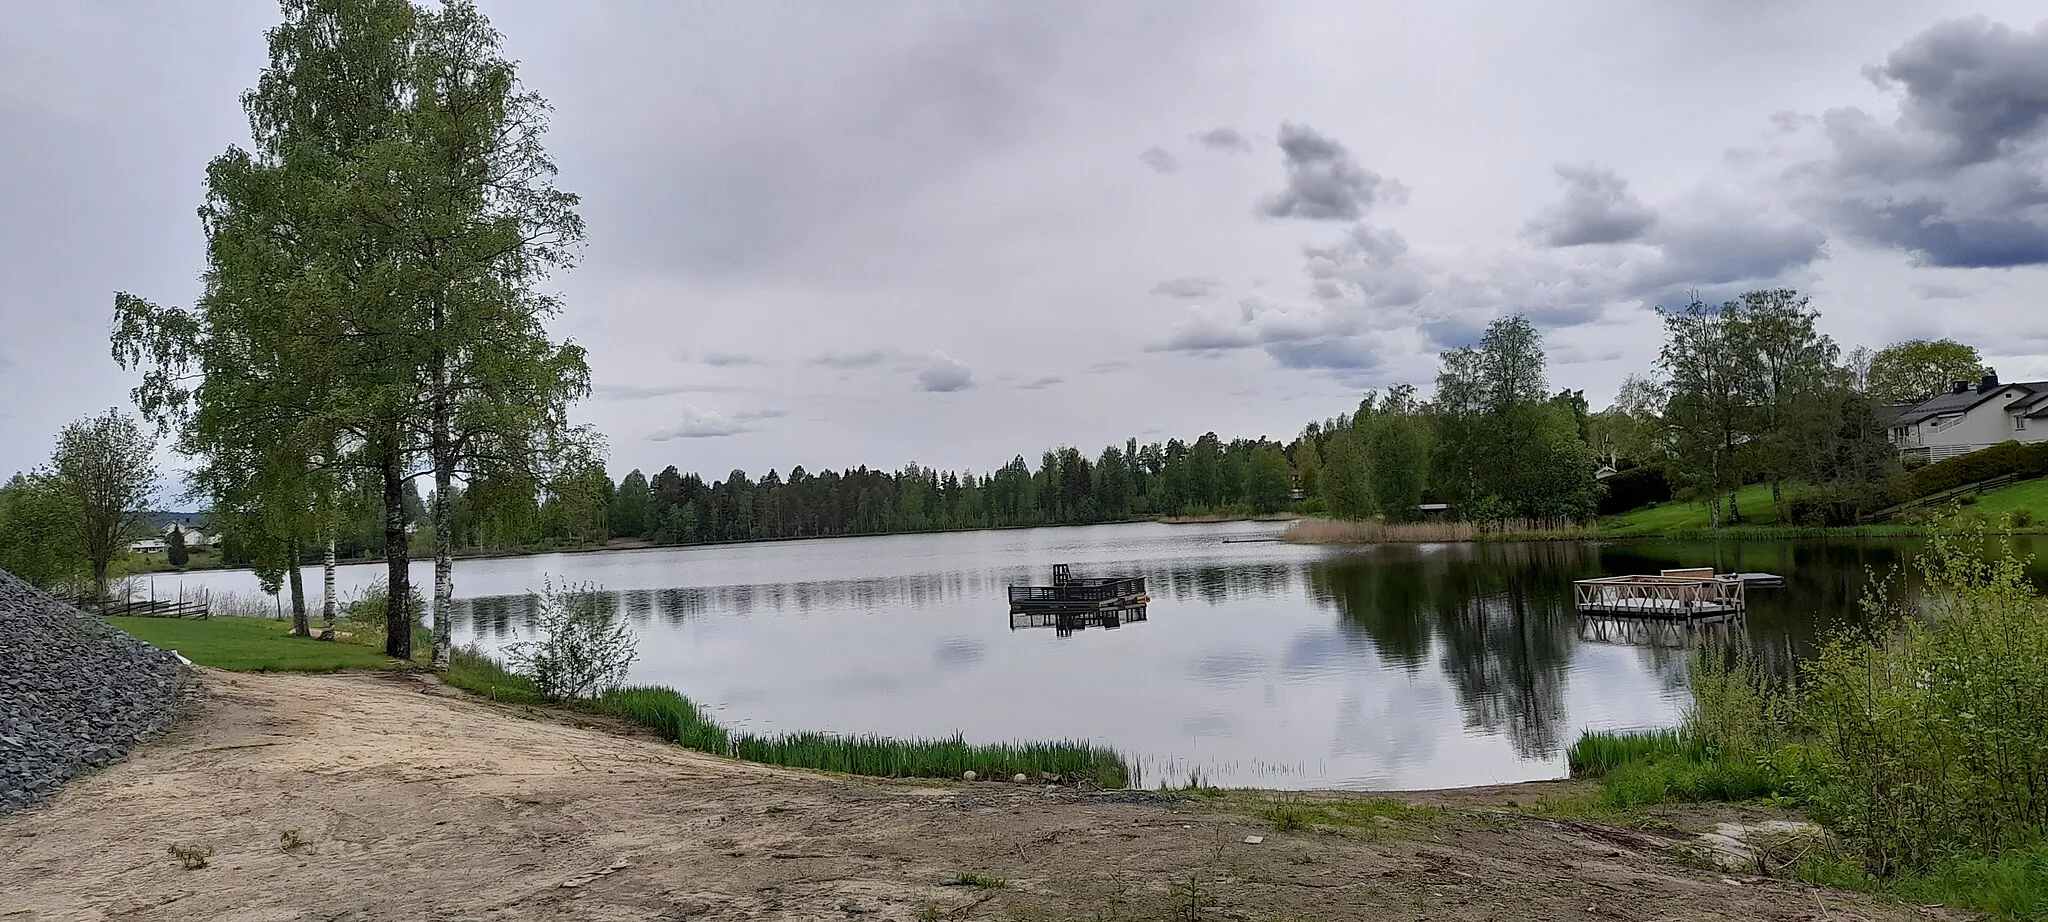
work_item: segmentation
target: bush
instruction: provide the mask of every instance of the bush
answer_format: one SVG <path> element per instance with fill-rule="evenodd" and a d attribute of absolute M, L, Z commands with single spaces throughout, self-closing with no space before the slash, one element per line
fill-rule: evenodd
<path fill-rule="evenodd" d="M 387 634 L 388 588 L 381 583 L 370 587 L 354 598 L 342 603 L 339 614 L 341 629 L 349 634 L 352 642 L 383 649 Z M 416 586 L 409 589 L 412 619 L 413 647 L 416 651 L 431 648 L 432 638 L 422 619 L 427 605 Z"/>
<path fill-rule="evenodd" d="M 605 603 L 608 599 L 592 584 L 557 588 L 548 580 L 536 598 L 535 628 L 540 637 L 507 645 L 504 653 L 513 671 L 529 679 L 540 694 L 555 701 L 588 699 L 620 685 L 637 656 L 635 636 Z"/>
<path fill-rule="evenodd" d="M 2011 511 L 2009 519 L 2012 528 L 2027 528 L 2033 523 L 2033 514 L 2030 509 L 2022 508 Z"/>
<path fill-rule="evenodd" d="M 1910 472 L 1907 478 L 1908 491 L 1914 499 L 1952 490 L 1995 477 L 2014 473 L 2026 478 L 2048 475 L 2048 442 L 2025 445 L 2015 442 L 2008 442 L 1924 466 Z"/>
<path fill-rule="evenodd" d="M 1802 722 L 1825 757 L 1826 790 L 1818 811 L 1861 850 L 1866 868 L 1880 877 L 1924 872 L 1960 855 L 1996 855 L 2038 841 L 2048 829 L 2048 607 L 2026 579 L 2023 562 L 2006 552 L 1993 561 L 1978 556 L 1985 535 L 1947 521 L 1936 528 L 1920 566 L 1926 575 L 1924 600 L 1894 602 L 1880 590 L 1869 604 L 1884 626 L 1871 632 L 1846 634 L 1829 643 L 1808 670 L 1800 702 Z"/>
<path fill-rule="evenodd" d="M 1671 500 L 1673 496 L 1673 488 L 1663 468 L 1658 466 L 1643 466 L 1619 472 L 1601 481 L 1608 489 L 1598 505 L 1598 515 L 1612 515 Z"/>

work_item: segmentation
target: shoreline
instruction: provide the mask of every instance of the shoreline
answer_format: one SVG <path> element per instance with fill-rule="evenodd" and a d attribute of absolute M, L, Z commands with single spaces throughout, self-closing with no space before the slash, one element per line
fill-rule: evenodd
<path fill-rule="evenodd" d="M 0 872 L 5 905 L 31 917 L 173 919 L 307 913 L 375 920 L 433 917 L 554 918 L 866 918 L 886 922 L 939 918 L 1178 918 L 1176 906 L 1196 905 L 1199 918 L 1435 920 L 1768 917 L 1824 897 L 1831 911 L 1887 922 L 1922 917 L 1917 906 L 1672 857 L 1727 821 L 1758 826 L 1785 812 L 1758 805 L 1660 810 L 1625 817 L 1585 813 L 1588 784 L 1562 781 L 1421 792 L 1089 791 L 1035 784 L 867 779 L 761 766 L 690 752 L 611 722 L 491 703 L 406 674 L 246 674 L 206 671 L 187 717 L 122 763 L 74 781 L 31 810 L 0 817 L 0 835 L 19 846 Z"/>

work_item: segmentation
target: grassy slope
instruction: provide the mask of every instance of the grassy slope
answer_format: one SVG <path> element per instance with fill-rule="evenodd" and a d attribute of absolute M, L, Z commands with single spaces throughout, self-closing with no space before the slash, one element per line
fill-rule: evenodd
<path fill-rule="evenodd" d="M 1600 537 L 1626 537 L 1664 534 L 1710 528 L 1710 513 L 1705 503 L 1693 501 L 1671 501 L 1634 510 L 1602 520 L 1599 525 Z M 1774 525 L 1777 519 L 1768 484 L 1755 484 L 1739 490 L 1737 496 L 1745 525 Z"/>
<path fill-rule="evenodd" d="M 1996 517 L 2023 509 L 2031 513 L 2034 522 L 2039 525 L 2048 519 L 2048 476 L 2011 485 L 1981 494 L 1978 502 L 1968 508 L 1971 512 Z"/>
<path fill-rule="evenodd" d="M 1705 504 L 1695 501 L 1671 501 L 1634 510 L 1604 519 L 1599 524 L 1599 536 L 1612 538 L 1668 535 L 1709 529 L 1709 513 Z M 2036 528 L 2048 521 L 2048 476 L 1983 493 L 1976 503 L 1966 508 L 1969 513 L 1995 518 L 2022 509 L 2030 511 Z M 1777 513 L 1770 499 L 1770 489 L 1766 483 L 1744 487 L 1738 494 L 1744 526 L 1771 526 L 1777 524 Z M 1857 530 L 1886 534 L 1916 532 L 1914 528 L 1899 526 L 1859 526 Z"/>
<path fill-rule="evenodd" d="M 110 617 L 107 622 L 157 647 L 175 650 L 199 665 L 236 671 L 323 672 L 356 669 L 389 669 L 402 664 L 369 647 L 345 642 L 327 642 L 290 636 L 290 623 L 264 619 L 214 618 L 205 620 L 135 617 Z"/>

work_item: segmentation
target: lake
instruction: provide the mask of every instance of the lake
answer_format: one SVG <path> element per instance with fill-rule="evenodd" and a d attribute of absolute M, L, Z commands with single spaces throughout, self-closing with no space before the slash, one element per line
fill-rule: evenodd
<path fill-rule="evenodd" d="M 1911 557 L 1912 541 L 1589 542 L 1313 547 L 1279 544 L 1280 523 L 1138 524 L 856 538 L 464 560 L 457 564 L 457 641 L 495 649 L 520 637 L 541 581 L 598 584 L 640 635 L 632 681 L 673 685 L 736 729 L 966 737 L 971 741 L 1081 737 L 1128 752 L 1147 786 L 1165 782 L 1282 788 L 1420 789 L 1564 777 L 1564 751 L 1582 730 L 1674 725 L 1683 705 L 1688 659 L 1684 630 L 1582 618 L 1571 608 L 1573 579 L 1690 565 L 1784 574 L 1785 588 L 1752 590 L 1745 621 L 1697 629 L 1691 639 L 1744 646 L 1781 672 L 1812 654 L 1824 632 L 1857 619 L 1867 572 L 1887 572 Z M 1012 583 L 1046 584 L 1057 562 L 1081 575 L 1145 575 L 1153 600 L 1141 620 L 1069 631 L 1012 625 L 1005 588 Z M 258 592 L 246 570 L 154 577 L 156 591 Z M 342 567 L 343 599 L 382 579 L 381 563 Z M 414 580 L 431 587 L 431 562 L 415 565 Z M 317 606 L 318 568 L 305 573 Z"/>

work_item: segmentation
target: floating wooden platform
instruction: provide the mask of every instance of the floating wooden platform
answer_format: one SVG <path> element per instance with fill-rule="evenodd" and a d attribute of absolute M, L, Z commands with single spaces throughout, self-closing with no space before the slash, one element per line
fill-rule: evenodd
<path fill-rule="evenodd" d="M 1067 565 L 1061 564 L 1054 567 L 1054 586 L 1009 586 L 1008 595 L 1012 612 L 1035 611 L 1100 611 L 1141 606 L 1150 602 L 1143 577 L 1073 578 Z"/>
<path fill-rule="evenodd" d="M 1642 575 L 1618 576 L 1576 581 L 1574 585 L 1575 605 L 1579 613 L 1646 618 L 1696 619 L 1736 615 L 1746 611 L 1746 589 L 1749 583 L 1742 574 L 1717 574 L 1710 569 L 1666 570 L 1655 576 Z"/>

